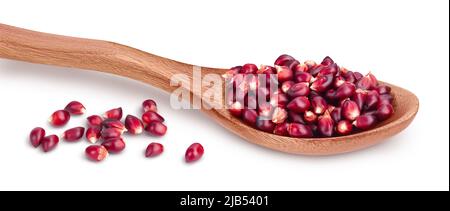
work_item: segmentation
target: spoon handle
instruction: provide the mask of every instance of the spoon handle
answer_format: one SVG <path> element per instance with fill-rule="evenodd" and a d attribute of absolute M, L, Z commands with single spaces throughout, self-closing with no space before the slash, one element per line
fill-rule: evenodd
<path fill-rule="evenodd" d="M 185 74 L 190 80 L 192 77 L 193 66 L 154 55 L 137 49 L 111 42 L 98 40 L 79 38 L 43 33 L 19 28 L 2 24 L 0 24 L 0 57 L 34 63 L 44 64 L 94 70 L 127 77 L 147 83 L 166 91 L 172 91 L 177 87 L 171 87 L 169 79 L 176 74 Z"/>

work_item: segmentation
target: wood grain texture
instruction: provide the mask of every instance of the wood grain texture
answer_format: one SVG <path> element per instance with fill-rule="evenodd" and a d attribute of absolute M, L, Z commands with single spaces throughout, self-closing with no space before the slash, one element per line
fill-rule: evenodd
<path fill-rule="evenodd" d="M 167 92 L 171 92 L 179 87 L 170 86 L 170 78 L 177 74 L 184 74 L 188 83 L 192 82 L 194 66 L 154 55 L 127 46 L 105 41 L 78 38 L 42 33 L 0 24 L 0 57 L 28 62 L 78 68 L 99 71 L 127 77 L 133 79 L 138 80 L 159 88 Z M 350 152 L 371 146 L 381 142 L 405 129 L 413 120 L 419 108 L 419 101 L 413 93 L 389 83 L 392 88 L 394 99 L 394 106 L 395 112 L 394 116 L 378 125 L 375 129 L 355 134 L 341 137 L 304 139 L 284 137 L 259 131 L 244 124 L 239 120 L 233 117 L 225 109 L 201 109 L 208 115 L 225 128 L 252 143 L 275 150 L 289 153 L 307 155 L 329 155 Z M 227 70 L 202 67 L 202 76 L 212 73 L 222 74 Z M 190 87 L 182 87 L 191 92 L 191 96 L 198 100 L 203 94 L 192 92 Z M 223 96 L 222 89 L 217 89 L 215 94 Z M 203 87 L 202 92 L 207 89 Z"/>

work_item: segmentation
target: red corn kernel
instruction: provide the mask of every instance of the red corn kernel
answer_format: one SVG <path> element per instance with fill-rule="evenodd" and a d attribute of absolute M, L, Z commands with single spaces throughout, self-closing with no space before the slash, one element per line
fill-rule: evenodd
<path fill-rule="evenodd" d="M 106 129 L 102 129 L 101 133 L 101 137 L 104 141 L 105 140 L 113 138 L 117 138 L 121 136 L 122 134 L 121 130 L 120 130 L 116 128 L 104 128 Z"/>
<path fill-rule="evenodd" d="M 356 80 L 353 72 L 352 71 L 348 71 L 348 72 L 343 74 L 343 75 L 347 82 L 354 83 L 356 82 Z"/>
<path fill-rule="evenodd" d="M 331 74 L 329 75 L 335 76 L 337 74 L 339 66 L 338 68 L 337 64 L 332 64 L 328 66 L 324 66 L 320 69 L 320 73 L 319 71 L 318 76 L 322 75 L 326 75 Z"/>
<path fill-rule="evenodd" d="M 308 123 L 312 123 L 316 121 L 317 120 L 317 116 L 314 112 L 310 111 L 306 111 L 304 114 L 304 120 Z"/>
<path fill-rule="evenodd" d="M 356 119 L 353 123 L 354 126 L 359 129 L 364 130 L 370 129 L 372 127 L 376 124 L 376 119 L 373 115 L 369 115 L 365 114 L 358 117 Z"/>
<path fill-rule="evenodd" d="M 266 83 L 265 87 L 269 89 L 270 93 L 275 93 L 277 92 L 278 82 L 276 77 L 273 73 L 272 75 L 266 74 Z M 260 87 L 264 87 L 262 84 Z"/>
<path fill-rule="evenodd" d="M 291 122 L 295 123 L 306 124 L 306 123 L 303 118 L 303 115 L 300 114 L 292 111 L 289 111 L 288 114 L 288 120 Z"/>
<path fill-rule="evenodd" d="M 107 140 L 102 143 L 102 147 L 103 145 L 107 150 L 110 153 L 119 153 L 125 149 L 126 145 L 122 138 L 120 137 L 116 138 L 112 138 Z"/>
<path fill-rule="evenodd" d="M 274 110 L 274 107 L 269 103 L 261 103 L 263 104 L 259 105 L 258 110 L 258 114 L 259 116 L 270 117 L 272 114 Z"/>
<path fill-rule="evenodd" d="M 308 125 L 308 126 L 311 130 L 313 135 L 311 136 L 316 136 L 314 135 L 318 134 L 317 129 L 317 125 L 313 124 L 312 125 Z"/>
<path fill-rule="evenodd" d="M 143 110 L 145 112 L 150 111 L 157 112 L 157 105 L 155 101 L 150 99 L 145 100 L 142 104 Z"/>
<path fill-rule="evenodd" d="M 85 128 L 83 127 L 74 127 L 76 128 L 69 129 L 64 132 L 62 136 L 62 137 L 65 141 L 72 142 L 78 141 L 83 137 L 85 130 Z"/>
<path fill-rule="evenodd" d="M 199 160 L 203 155 L 204 153 L 204 149 L 202 145 L 198 143 L 193 143 L 195 144 L 190 145 L 186 151 L 185 156 L 185 161 L 189 163 L 192 162 Z"/>
<path fill-rule="evenodd" d="M 347 98 L 345 99 L 344 99 L 338 102 L 337 105 L 337 106 L 342 107 L 342 106 L 344 103 L 345 102 L 351 99 Z"/>
<path fill-rule="evenodd" d="M 300 113 L 304 112 L 309 109 L 310 105 L 310 103 L 307 97 L 301 96 L 299 97 L 297 97 L 290 101 L 288 105 L 287 106 L 288 109 L 295 112 Z"/>
<path fill-rule="evenodd" d="M 255 126 L 256 124 L 256 120 L 258 116 L 258 114 L 255 110 L 249 109 L 245 109 L 243 112 L 242 117 L 243 121 L 249 125 L 251 126 Z"/>
<path fill-rule="evenodd" d="M 254 90 L 257 86 L 257 84 L 256 80 L 251 80 L 253 77 L 253 75 L 245 75 L 245 77 L 242 82 L 238 83 L 240 84 L 236 86 L 236 93 L 247 95 L 252 87 Z M 250 85 L 251 84 L 253 85 Z"/>
<path fill-rule="evenodd" d="M 283 93 L 287 93 L 295 83 L 296 82 L 290 81 L 286 81 L 282 83 L 281 88 L 281 89 Z"/>
<path fill-rule="evenodd" d="M 315 67 L 309 68 L 309 71 L 308 72 L 312 74 L 314 77 L 318 75 L 321 70 L 327 67 L 328 67 L 328 65 L 324 65 L 321 64 L 317 65 Z"/>
<path fill-rule="evenodd" d="M 272 105 L 272 106 L 277 107 L 285 108 L 289 102 L 289 99 L 287 95 L 283 93 L 276 93 L 278 94 L 274 94 L 271 99 L 270 102 Z"/>
<path fill-rule="evenodd" d="M 247 108 L 252 109 L 256 109 L 258 104 L 258 101 L 256 96 L 254 95 L 246 95 L 244 99 L 244 106 Z"/>
<path fill-rule="evenodd" d="M 380 100 L 379 101 L 380 95 L 375 91 L 369 91 L 367 94 L 366 98 L 365 107 L 366 110 L 371 110 L 376 109 L 378 105 Z"/>
<path fill-rule="evenodd" d="M 342 117 L 341 112 L 343 110 L 339 107 L 337 107 L 333 109 L 330 114 L 334 122 L 338 122 L 341 121 Z"/>
<path fill-rule="evenodd" d="M 70 113 L 64 110 L 59 110 L 57 111 L 56 111 L 50 116 L 49 121 L 51 125 L 56 126 L 62 126 L 66 124 L 70 119 Z"/>
<path fill-rule="evenodd" d="M 102 128 L 100 127 L 91 127 L 87 129 L 86 134 L 86 139 L 91 143 L 95 143 L 101 138 L 101 134 Z"/>
<path fill-rule="evenodd" d="M 104 116 L 104 118 L 108 119 L 121 120 L 122 116 L 122 108 L 120 107 L 118 108 L 112 109 L 107 111 L 103 116 Z"/>
<path fill-rule="evenodd" d="M 257 72 L 257 74 L 265 74 L 269 75 L 270 74 L 274 74 L 276 73 L 276 69 L 274 67 L 266 65 L 260 65 L 260 67 Z"/>
<path fill-rule="evenodd" d="M 237 74 L 235 75 L 226 81 L 228 88 L 231 88 L 235 90 L 238 89 L 242 90 L 247 87 L 246 83 L 245 79 L 244 81 L 245 75 L 243 74 Z M 246 89 L 245 91 L 247 91 Z"/>
<path fill-rule="evenodd" d="M 312 132 L 311 128 L 305 125 L 297 123 L 291 123 L 290 125 L 289 123 L 288 129 L 287 129 L 290 136 L 293 137 L 305 138 L 309 138 L 313 136 L 313 132 Z"/>
<path fill-rule="evenodd" d="M 272 94 L 276 95 L 282 93 L 283 93 L 283 89 L 282 91 L 281 88 L 277 87 L 279 88 L 277 88 L 274 90 L 272 90 Z"/>
<path fill-rule="evenodd" d="M 283 54 L 278 57 L 274 63 L 274 65 L 279 66 L 287 66 L 294 61 L 295 61 L 295 58 L 289 55 L 285 54 Z"/>
<path fill-rule="evenodd" d="M 315 114 L 319 115 L 323 113 L 324 113 L 328 106 L 328 105 L 326 101 L 323 97 L 319 96 L 314 96 L 311 101 L 311 105 L 312 109 Z"/>
<path fill-rule="evenodd" d="M 154 121 L 163 122 L 165 121 L 165 119 L 157 113 L 152 111 L 147 111 L 149 112 L 145 112 L 142 116 L 142 121 L 146 124 L 148 124 Z"/>
<path fill-rule="evenodd" d="M 31 131 L 29 135 L 29 139 L 33 147 L 34 145 L 35 149 L 37 147 L 40 145 L 42 140 L 45 136 L 45 131 L 44 129 L 40 127 L 36 127 Z"/>
<path fill-rule="evenodd" d="M 146 157 L 155 157 L 163 153 L 164 149 L 163 145 L 158 143 L 152 142 L 154 143 L 150 143 L 146 149 L 145 154 Z"/>
<path fill-rule="evenodd" d="M 287 67 L 294 72 L 297 66 L 301 64 L 300 63 L 298 60 L 293 60 Z"/>
<path fill-rule="evenodd" d="M 353 75 L 356 81 L 358 81 L 362 78 L 365 77 L 359 72 L 353 72 Z"/>
<path fill-rule="evenodd" d="M 336 97 L 340 99 L 340 100 L 351 97 L 355 94 L 356 88 L 354 84 L 348 82 L 344 82 L 336 91 Z"/>
<path fill-rule="evenodd" d="M 272 122 L 270 118 L 269 120 L 267 117 L 262 116 L 258 116 L 256 122 L 256 126 L 259 130 L 272 133 L 275 127 L 275 123 Z"/>
<path fill-rule="evenodd" d="M 286 94 L 290 97 L 293 98 L 301 96 L 305 96 L 309 95 L 310 91 L 309 87 L 309 83 L 305 82 L 300 82 L 302 83 L 297 83 L 291 86 L 289 90 L 288 90 Z"/>
<path fill-rule="evenodd" d="M 346 119 L 351 121 L 355 120 L 359 115 L 360 117 L 360 110 L 357 104 L 353 101 L 349 100 L 345 100 L 342 105 L 342 116 Z"/>
<path fill-rule="evenodd" d="M 336 100 L 337 96 L 336 98 L 336 91 L 332 89 L 330 89 L 325 92 L 325 97 L 330 100 Z"/>
<path fill-rule="evenodd" d="M 293 71 L 287 67 L 285 66 L 275 66 L 276 70 L 277 70 L 277 74 L 278 80 L 280 83 L 287 81 L 289 81 L 293 79 Z"/>
<path fill-rule="evenodd" d="M 326 56 L 321 63 L 322 65 L 326 66 L 336 63 L 328 56 Z"/>
<path fill-rule="evenodd" d="M 312 82 L 313 82 L 317 79 L 314 77 L 317 77 L 319 72 L 325 67 L 322 65 L 318 65 L 315 67 L 310 69 L 309 72 L 313 77 L 311 81 Z"/>
<path fill-rule="evenodd" d="M 333 135 L 334 129 L 334 123 L 328 111 L 326 111 L 323 115 L 318 118 L 317 129 L 319 133 L 323 136 L 330 137 Z"/>
<path fill-rule="evenodd" d="M 310 73 L 306 72 L 299 72 L 295 74 L 295 80 L 297 83 L 304 82 L 310 83 L 312 78 L 312 75 Z"/>
<path fill-rule="evenodd" d="M 376 114 L 377 110 L 370 110 L 372 111 L 367 111 L 363 112 L 363 115 L 371 115 L 375 117 L 376 117 Z"/>
<path fill-rule="evenodd" d="M 86 156 L 91 160 L 94 161 L 101 161 L 105 159 L 108 155 L 108 151 L 107 150 L 104 146 L 98 145 L 92 145 L 88 147 L 87 147 L 85 151 Z"/>
<path fill-rule="evenodd" d="M 328 111 L 331 115 L 331 113 L 336 107 L 332 105 L 328 105 L 327 109 L 325 110 Z"/>
<path fill-rule="evenodd" d="M 237 67 L 233 67 L 224 74 L 221 76 L 225 79 L 230 79 L 235 75 L 239 73 L 242 68 L 242 66 L 235 66 Z"/>
<path fill-rule="evenodd" d="M 244 107 L 240 102 L 236 101 L 237 102 L 233 102 L 228 109 L 231 114 L 232 115 L 236 117 L 241 117 Z"/>
<path fill-rule="evenodd" d="M 261 87 L 257 88 L 257 93 L 256 91 L 258 99 L 266 100 L 269 99 L 270 95 L 270 90 L 268 88 L 264 87 Z"/>
<path fill-rule="evenodd" d="M 289 136 L 289 134 L 287 128 L 288 130 L 289 123 L 284 122 L 284 123 L 277 124 L 274 129 L 273 133 L 277 135 L 285 136 Z"/>
<path fill-rule="evenodd" d="M 392 104 L 393 100 L 393 96 L 389 94 L 383 94 L 379 96 L 379 105 L 386 104 Z"/>
<path fill-rule="evenodd" d="M 318 76 L 318 73 L 325 67 L 322 65 L 318 65 L 312 68 L 310 68 L 308 72 L 312 75 L 312 80 L 310 81 L 311 83 L 315 81 L 317 76 Z"/>
<path fill-rule="evenodd" d="M 271 90 L 273 86 L 273 88 L 278 87 L 278 82 L 275 74 L 276 74 L 276 69 L 274 68 L 275 73 L 264 73 L 262 74 L 265 74 L 266 78 L 266 86 L 267 88 L 271 88 Z M 261 80 L 260 78 L 259 80 Z"/>
<path fill-rule="evenodd" d="M 352 132 L 352 128 L 353 126 L 350 121 L 346 120 L 342 120 L 338 122 L 336 126 L 336 130 L 338 134 L 342 135 L 346 135 L 351 133 Z"/>
<path fill-rule="evenodd" d="M 346 79 L 342 76 L 337 76 L 337 78 L 336 76 L 333 84 L 335 88 L 338 88 L 346 82 Z"/>
<path fill-rule="evenodd" d="M 81 115 L 85 113 L 86 109 L 85 109 L 84 105 L 77 101 L 72 101 L 66 106 L 64 110 L 68 111 L 70 114 L 77 115 Z"/>
<path fill-rule="evenodd" d="M 245 93 L 246 93 L 250 91 L 256 91 L 256 90 L 258 87 L 259 83 L 258 79 L 256 75 L 251 74 L 249 75 L 245 75 L 244 80 L 239 86 L 240 90 Z"/>
<path fill-rule="evenodd" d="M 391 87 L 390 87 L 386 85 L 380 85 L 376 87 L 375 90 L 381 95 L 386 94 L 390 94 L 391 90 Z"/>
<path fill-rule="evenodd" d="M 359 80 L 356 84 L 357 87 L 361 89 L 365 89 L 366 90 L 375 88 L 378 84 L 378 82 L 374 75 L 373 75 L 369 72 L 368 74 Z"/>
<path fill-rule="evenodd" d="M 394 109 L 392 105 L 390 104 L 382 104 L 377 110 L 375 114 L 376 114 L 377 119 L 381 121 L 385 120 L 392 116 L 394 112 Z"/>
<path fill-rule="evenodd" d="M 374 88 L 378 86 L 378 81 L 376 77 L 370 72 L 367 74 L 367 77 L 369 77 Z"/>
<path fill-rule="evenodd" d="M 241 74 L 254 74 L 258 71 L 258 67 L 254 64 L 247 64 L 243 65 L 240 71 Z"/>
<path fill-rule="evenodd" d="M 311 81 L 311 83 L 312 83 L 317 80 L 317 79 L 320 75 L 318 74 L 320 73 L 322 69 L 326 68 L 326 66 L 320 65 L 317 66 L 309 71 L 309 72 L 313 77 Z"/>
<path fill-rule="evenodd" d="M 359 89 L 358 88 L 355 92 L 355 93 L 352 98 L 353 101 L 357 104 L 359 109 L 362 111 L 364 109 L 366 101 L 367 95 L 367 91 Z"/>
<path fill-rule="evenodd" d="M 54 149 L 55 149 L 59 142 L 59 140 L 58 136 L 54 135 L 51 135 L 44 137 L 41 141 L 42 148 L 44 152 L 48 152 Z"/>
<path fill-rule="evenodd" d="M 157 121 L 152 121 L 154 122 L 149 123 L 145 128 L 146 131 L 152 135 L 157 136 L 162 136 L 166 134 L 167 130 L 167 126 L 162 123 Z"/>
<path fill-rule="evenodd" d="M 311 91 L 310 89 L 309 93 L 309 97 L 312 98 L 316 96 L 321 96 L 318 92 L 314 91 Z"/>
<path fill-rule="evenodd" d="M 127 115 L 125 119 L 125 126 L 128 132 L 128 133 L 136 135 L 137 134 L 141 134 L 143 131 L 143 125 L 142 121 L 138 118 L 134 116 L 130 115 Z"/>
<path fill-rule="evenodd" d="M 238 74 L 239 72 L 242 68 L 242 66 L 236 66 L 229 69 L 235 73 L 233 74 Z"/>
<path fill-rule="evenodd" d="M 285 109 L 278 107 L 276 107 L 273 112 L 272 117 L 272 122 L 276 124 L 283 123 L 288 117 L 288 113 Z"/>
<path fill-rule="evenodd" d="M 304 64 L 308 67 L 308 71 L 312 70 L 311 69 L 316 67 L 317 65 L 317 63 L 315 61 L 311 60 L 307 60 L 303 62 L 305 63 Z"/>
<path fill-rule="evenodd" d="M 102 126 L 105 128 L 114 128 L 120 131 L 122 135 L 127 130 L 125 126 L 120 120 L 108 119 L 102 122 Z"/>
<path fill-rule="evenodd" d="M 92 115 L 87 118 L 89 128 L 90 127 L 100 127 L 103 121 L 103 118 L 101 116 L 97 115 Z"/>
<path fill-rule="evenodd" d="M 308 71 L 308 67 L 307 65 L 303 63 L 304 64 L 296 64 L 295 68 L 294 66 L 293 69 L 295 73 L 306 72 Z"/>
<path fill-rule="evenodd" d="M 275 89 L 277 90 L 273 90 L 273 94 L 276 94 L 274 95 L 278 94 L 283 93 L 282 89 L 280 88 Z"/>
<path fill-rule="evenodd" d="M 236 84 L 237 82 L 236 88 L 245 93 L 246 93 L 251 89 L 253 90 L 257 88 L 258 82 L 257 78 L 255 74 L 240 74 L 236 76 L 239 77 L 243 77 L 241 78 L 236 78 Z"/>
<path fill-rule="evenodd" d="M 346 68 L 341 66 L 340 68 L 339 66 L 340 73 L 345 75 L 346 74 L 350 71 Z"/>
<path fill-rule="evenodd" d="M 317 77 L 315 81 L 311 84 L 310 89 L 319 92 L 324 92 L 329 89 L 332 84 L 333 80 L 333 75 L 329 74 L 327 75 L 322 75 Z"/>

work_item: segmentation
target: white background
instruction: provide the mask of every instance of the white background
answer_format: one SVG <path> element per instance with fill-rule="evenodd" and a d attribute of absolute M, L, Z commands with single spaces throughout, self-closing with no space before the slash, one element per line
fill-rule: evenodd
<path fill-rule="evenodd" d="M 321 157 L 296 156 L 268 150 L 247 142 L 221 128 L 199 111 L 171 110 L 167 95 L 147 85 L 123 78 L 89 71 L 30 64 L 0 59 L 0 190 L 331 190 L 449 190 L 449 19 L 448 1 L 434 0 L 322 1 L 167 1 L 90 1 L 86 0 L 68 1 L 42 1 L 4 0 L 0 6 L 0 22 L 30 29 L 67 35 L 108 40 L 132 46 L 165 57 L 202 66 L 229 67 L 248 62 L 271 64 L 279 54 L 288 53 L 302 60 L 311 59 L 319 61 L 327 54 L 340 64 L 365 73 L 371 70 L 381 80 L 390 82 L 411 90 L 419 97 L 421 105 L 418 115 L 410 127 L 386 143 L 361 151 L 337 156 Z M 147 136 L 128 138 L 127 150 L 98 164 L 87 161 L 82 154 L 88 142 L 71 144 L 61 143 L 55 151 L 45 154 L 31 147 L 27 140 L 28 133 L 35 125 L 49 128 L 45 120 L 54 111 L 74 99 L 82 101 L 90 114 L 100 113 L 109 108 L 123 106 L 126 113 L 138 113 L 140 103 L 147 98 L 156 99 L 169 127 L 167 136 L 157 139 Z M 183 163 L 184 149 L 193 142 L 202 142 L 206 151 L 202 160 L 192 165 Z M 160 158 L 146 159 L 143 155 L 144 148 L 153 140 L 165 144 L 166 151 Z M 70 126 L 84 124 L 84 117 L 77 117 L 70 122 Z M 48 131 L 60 134 L 62 129 Z"/>

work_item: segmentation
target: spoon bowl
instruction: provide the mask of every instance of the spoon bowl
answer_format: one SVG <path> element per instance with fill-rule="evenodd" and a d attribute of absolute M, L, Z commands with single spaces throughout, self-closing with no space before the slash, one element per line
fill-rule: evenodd
<path fill-rule="evenodd" d="M 93 70 L 119 75 L 147 83 L 170 93 L 177 89 L 181 88 L 191 93 L 192 101 L 201 100 L 207 88 L 201 87 L 199 92 L 193 92 L 190 84 L 193 80 L 195 70 L 202 70 L 198 73 L 203 77 L 210 74 L 223 75 L 227 70 L 221 69 L 200 67 L 175 61 L 148 53 L 126 46 L 111 42 L 63 36 L 32 31 L 11 26 L 0 24 L 0 57 L 4 58 L 36 63 Z M 419 108 L 419 101 L 413 93 L 392 84 L 384 83 L 392 88 L 391 92 L 394 98 L 393 104 L 395 112 L 393 116 L 378 124 L 374 129 L 345 136 L 322 138 L 295 138 L 280 136 L 257 130 L 244 124 L 241 120 L 234 117 L 223 107 L 216 109 L 209 109 L 202 107 L 202 111 L 225 128 L 252 143 L 271 149 L 289 153 L 307 155 L 330 155 L 349 152 L 365 148 L 381 142 L 405 129 L 413 120 Z M 170 80 L 177 75 L 185 76 L 179 79 L 181 86 L 170 86 Z M 214 94 L 224 96 L 223 87 L 213 89 L 209 88 Z M 212 102 L 221 106 L 224 102 Z"/>
<path fill-rule="evenodd" d="M 227 110 L 217 110 L 205 111 L 220 124 L 224 127 L 250 142 L 265 147 L 288 153 L 304 155 L 332 155 L 350 152 L 366 148 L 382 142 L 388 138 L 397 134 L 406 128 L 413 120 L 419 108 L 419 102 L 417 97 L 409 91 L 391 84 L 380 82 L 380 83 L 388 85 L 392 88 L 391 94 L 394 96 L 393 105 L 395 112 L 390 118 L 379 123 L 372 129 L 349 135 L 323 138 L 294 138 L 281 136 L 260 131 L 245 124 L 240 120 L 230 115 Z"/>

